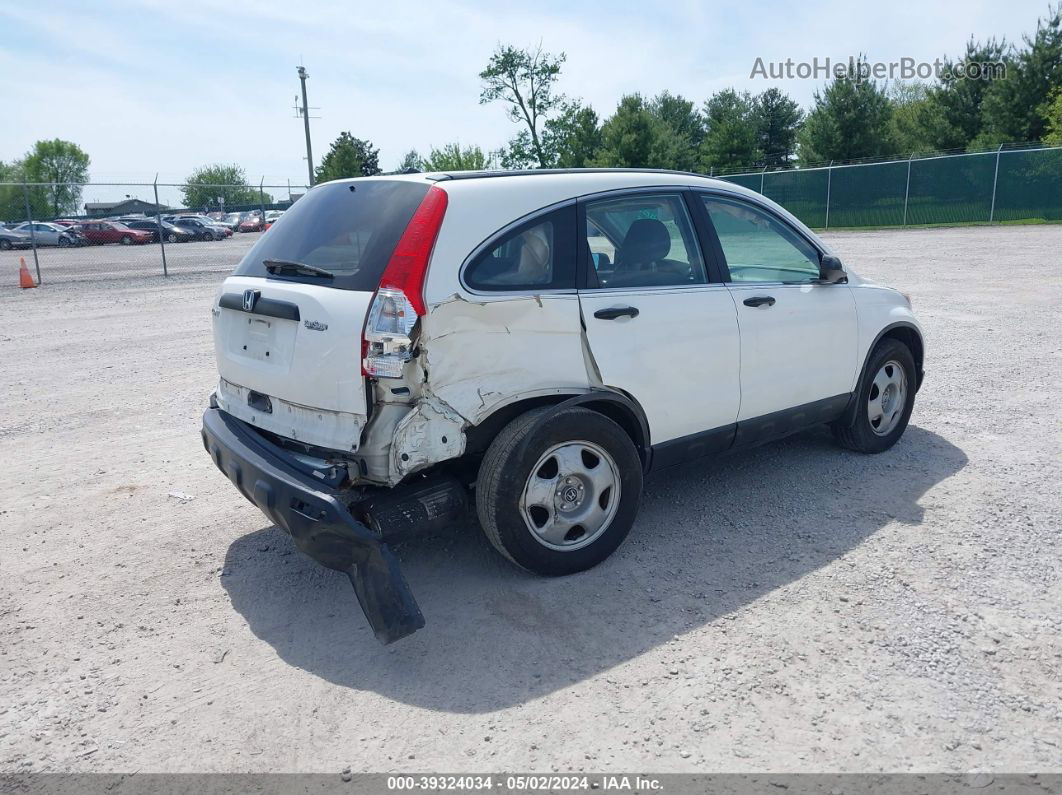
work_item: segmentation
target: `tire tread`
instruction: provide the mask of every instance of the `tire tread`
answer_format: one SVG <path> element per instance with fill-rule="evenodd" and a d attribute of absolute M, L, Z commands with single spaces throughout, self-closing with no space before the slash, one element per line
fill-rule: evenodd
<path fill-rule="evenodd" d="M 513 450 L 524 441 L 531 427 L 550 407 L 543 407 L 528 411 L 510 422 L 501 432 L 490 445 L 481 463 L 477 482 L 476 495 L 477 514 L 486 536 L 493 547 L 514 564 L 519 565 L 502 543 L 496 521 L 497 492 L 505 462 L 509 459 Z"/>
<path fill-rule="evenodd" d="M 856 393 L 857 403 L 853 419 L 847 426 L 835 422 L 831 427 L 835 440 L 844 448 L 863 453 L 879 453 L 892 447 L 905 431 L 915 397 L 914 358 L 908 346 L 902 341 L 892 338 L 886 338 L 877 345 L 868 358 L 865 371 L 861 374 Z M 909 389 L 909 406 L 905 409 L 907 416 L 896 435 L 882 447 L 880 440 L 887 437 L 871 438 L 865 418 L 865 395 L 868 381 L 880 366 L 878 363 L 889 358 L 895 358 L 910 365 L 908 369 Z"/>

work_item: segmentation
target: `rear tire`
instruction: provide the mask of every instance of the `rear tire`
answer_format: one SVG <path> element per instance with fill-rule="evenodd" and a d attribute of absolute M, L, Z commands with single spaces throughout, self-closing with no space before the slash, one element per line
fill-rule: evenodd
<path fill-rule="evenodd" d="M 131 237 L 127 235 L 123 235 L 120 240 L 121 245 L 131 245 L 132 241 Z"/>
<path fill-rule="evenodd" d="M 591 410 L 576 407 L 558 410 L 548 407 L 527 412 L 513 420 L 492 442 L 481 464 L 476 487 L 477 514 L 488 540 L 499 552 L 518 565 L 539 575 L 560 576 L 589 569 L 609 557 L 627 537 L 638 510 L 642 487 L 642 464 L 634 445 L 625 431 L 613 421 Z"/>
<path fill-rule="evenodd" d="M 176 234 L 172 233 L 169 233 L 166 238 L 167 242 L 174 244 L 178 242 L 178 238 Z"/>
<path fill-rule="evenodd" d="M 917 379 L 915 362 L 909 348 L 897 339 L 885 339 L 875 348 L 868 360 L 855 397 L 856 403 L 853 419 L 847 424 L 835 423 L 832 427 L 836 439 L 843 446 L 862 453 L 880 453 L 892 447 L 905 432 L 913 408 Z"/>
<path fill-rule="evenodd" d="M 6 239 L 0 239 L 0 250 L 9 250 L 13 247 L 10 241 Z"/>

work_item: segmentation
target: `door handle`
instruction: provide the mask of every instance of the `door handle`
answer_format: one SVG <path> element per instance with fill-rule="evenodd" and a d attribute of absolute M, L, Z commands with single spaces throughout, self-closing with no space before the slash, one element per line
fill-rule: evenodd
<path fill-rule="evenodd" d="M 601 309 L 594 312 L 594 318 L 610 320 L 625 316 L 633 318 L 639 316 L 639 311 L 636 307 L 628 306 L 623 307 L 616 307 Z"/>
<path fill-rule="evenodd" d="M 771 296 L 757 296 L 748 298 L 743 301 L 744 305 L 751 307 L 758 307 L 762 305 L 772 306 L 776 303 L 776 299 Z"/>

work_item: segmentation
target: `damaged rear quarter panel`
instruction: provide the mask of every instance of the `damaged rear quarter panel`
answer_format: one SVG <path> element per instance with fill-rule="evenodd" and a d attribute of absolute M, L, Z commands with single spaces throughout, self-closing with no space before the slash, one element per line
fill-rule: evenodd
<path fill-rule="evenodd" d="M 590 385 L 582 348 L 579 302 L 576 295 L 463 296 L 455 294 L 430 309 L 423 322 L 420 350 L 430 392 L 473 425 L 477 425 L 495 409 L 519 399 L 536 395 L 587 391 Z"/>

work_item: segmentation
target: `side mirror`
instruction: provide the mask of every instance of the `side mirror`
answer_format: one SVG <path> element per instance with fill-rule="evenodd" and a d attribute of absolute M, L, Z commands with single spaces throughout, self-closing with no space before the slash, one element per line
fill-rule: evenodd
<path fill-rule="evenodd" d="M 821 257 L 820 264 L 820 282 L 826 284 L 847 283 L 848 279 L 842 263 L 840 259 L 834 255 L 825 254 Z"/>

